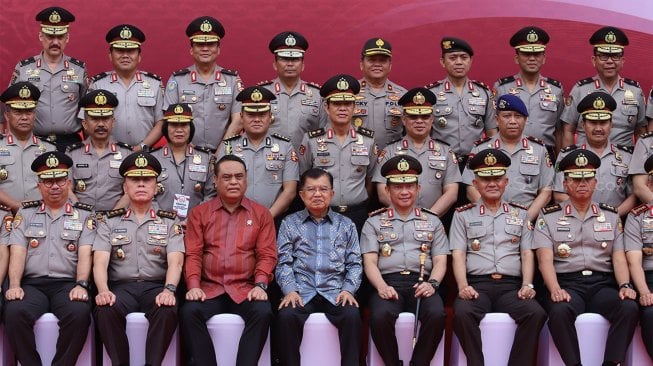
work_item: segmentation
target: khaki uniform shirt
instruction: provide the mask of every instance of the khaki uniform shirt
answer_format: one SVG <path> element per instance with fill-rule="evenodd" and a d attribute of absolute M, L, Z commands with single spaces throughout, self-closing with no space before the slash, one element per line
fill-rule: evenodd
<path fill-rule="evenodd" d="M 636 143 L 628 169 L 628 174 L 630 175 L 645 174 L 649 173 L 645 171 L 644 167 L 646 159 L 653 154 L 653 132 L 647 132 L 647 133 L 640 135 Z"/>
<path fill-rule="evenodd" d="M 637 81 L 626 79 L 621 77 L 611 93 L 608 89 L 598 77 L 599 76 L 595 76 L 578 81 L 571 91 L 561 118 L 563 122 L 577 128 L 579 143 L 585 142 L 585 132 L 579 124 L 581 117 L 577 110 L 578 103 L 587 95 L 596 91 L 602 91 L 611 95 L 617 103 L 617 109 L 613 112 L 610 139 L 613 143 L 628 146 L 633 146 L 633 136 L 637 127 L 647 127 L 647 122 L 645 116 L 645 101 L 643 92 Z"/>
<path fill-rule="evenodd" d="M 93 206 L 79 203 L 67 202 L 57 215 L 53 215 L 42 201 L 31 201 L 24 204 L 14 218 L 13 225 L 9 240 L 9 245 L 18 245 L 27 249 L 23 278 L 47 277 L 58 278 L 76 278 L 79 246 L 92 245 L 95 238 L 95 218 L 91 211 Z"/>
<path fill-rule="evenodd" d="M 612 252 L 624 251 L 623 229 L 621 221 L 615 209 L 592 201 L 584 219 L 581 218 L 576 209 L 568 199 L 558 204 L 551 205 L 543 208 L 536 223 L 533 242 L 533 248 L 550 248 L 553 252 L 553 263 L 557 273 L 568 273 L 588 270 L 606 272 L 613 272 L 612 261 Z"/>
<path fill-rule="evenodd" d="M 632 156 L 632 147 L 627 147 L 613 144 L 608 141 L 608 146 L 601 155 L 597 154 L 601 160 L 601 165 L 596 172 L 597 184 L 592 196 L 593 201 L 606 203 L 612 206 L 617 207 L 633 192 L 632 181 L 628 175 L 628 171 Z M 556 163 L 556 167 L 562 159 L 572 151 L 578 148 L 587 149 L 596 153 L 589 145 L 583 144 L 579 146 L 572 145 L 561 150 Z M 563 186 L 564 176 L 564 172 L 557 171 L 555 175 L 554 191 L 564 193 L 566 193 Z"/>
<path fill-rule="evenodd" d="M 40 199 L 41 195 L 37 188 L 38 177 L 31 169 L 31 165 L 35 158 L 47 151 L 54 151 L 56 146 L 33 135 L 25 147 L 22 147 L 11 133 L 8 133 L 0 138 L 0 190 L 7 194 L 17 201 L 32 200 Z"/>
<path fill-rule="evenodd" d="M 302 173 L 312 167 L 321 168 L 331 173 L 333 177 L 335 194 L 331 203 L 335 206 L 361 204 L 369 198 L 366 189 L 366 178 L 372 178 L 374 171 L 378 153 L 372 131 L 361 128 L 356 129 L 351 128 L 343 144 L 340 144 L 329 124 L 326 128 L 312 131 L 306 134 L 300 147 L 300 172 Z"/>
<path fill-rule="evenodd" d="M 27 81 L 37 86 L 41 93 L 36 109 L 36 119 L 34 127 L 34 134 L 43 136 L 53 134 L 71 134 L 79 131 L 81 127 L 77 119 L 80 98 L 86 94 L 89 80 L 85 63 L 66 55 L 63 56 L 55 70 L 51 72 L 46 62 L 42 57 L 42 53 L 22 61 L 17 64 L 10 85 L 20 81 Z"/>
<path fill-rule="evenodd" d="M 244 89 L 237 71 L 228 70 L 216 65 L 215 76 L 207 81 L 202 80 L 194 65 L 187 68 L 174 72 L 168 81 L 164 99 L 163 110 L 167 109 L 169 105 L 177 103 L 187 103 L 191 105 L 193 112 L 193 122 L 195 126 L 195 132 L 192 142 L 195 146 L 216 149 L 223 138 L 230 121 L 231 114 L 241 112 L 241 103 L 236 101 L 237 94 Z"/>
<path fill-rule="evenodd" d="M 492 94 L 488 87 L 478 81 L 468 80 L 463 87 L 462 94 L 458 95 L 455 88 L 447 78 L 426 86 L 437 96 L 437 102 L 433 107 L 434 121 L 431 134 L 434 138 L 444 141 L 449 144 L 455 153 L 459 156 L 466 155 L 471 151 L 474 141 L 480 139 L 484 131 L 496 128 L 495 113 Z"/>
<path fill-rule="evenodd" d="M 553 186 L 554 176 L 554 172 L 549 154 L 542 142 L 532 138 L 523 136 L 521 144 L 517 145 L 515 150 L 510 153 L 501 141 L 499 133 L 493 137 L 484 140 L 478 141 L 476 146 L 472 150 L 470 156 L 486 149 L 492 148 L 500 150 L 511 158 L 511 164 L 507 171 L 506 176 L 510 179 L 503 196 L 503 200 L 516 202 L 525 205 L 530 205 L 541 190 L 545 188 Z M 463 183 L 471 185 L 474 178 L 474 173 L 466 166 L 463 175 Z"/>
<path fill-rule="evenodd" d="M 386 179 L 381 174 L 381 168 L 385 162 L 395 156 L 404 154 L 409 155 L 417 159 L 422 166 L 422 172 L 418 179 L 421 186 L 416 203 L 416 206 L 430 208 L 442 196 L 444 187 L 448 184 L 461 182 L 462 180 L 455 154 L 446 143 L 429 138 L 420 149 L 415 147 L 411 138 L 406 137 L 385 147 L 379 155 L 373 179 L 374 183 L 386 183 Z"/>
<path fill-rule="evenodd" d="M 103 89 L 113 92 L 120 104 L 114 109 L 115 122 L 112 131 L 112 135 L 115 140 L 134 146 L 140 144 L 150 132 L 156 123 L 163 119 L 163 85 L 159 76 L 138 70 L 129 85 L 125 86 L 115 72 L 111 71 L 102 73 L 94 77 L 90 86 L 90 90 Z M 82 109 L 80 113 L 80 118 L 84 118 Z"/>
<path fill-rule="evenodd" d="M 185 157 L 182 161 L 175 161 L 169 144 L 164 147 L 153 151 L 152 155 L 158 159 L 162 167 L 162 171 L 158 178 L 158 192 L 155 199 L 160 208 L 167 211 L 177 211 L 174 206 L 176 195 L 184 195 L 186 198 L 178 198 L 181 202 L 188 198 L 187 212 L 194 207 L 216 196 L 213 165 L 215 162 L 208 150 L 198 149 L 188 144 Z M 178 216 L 186 218 L 187 214 L 183 215 L 178 212 Z"/>
<path fill-rule="evenodd" d="M 527 209 L 512 203 L 502 202 L 496 213 L 492 213 L 481 200 L 476 204 L 470 204 L 457 208 L 454 214 L 450 234 L 451 250 L 460 250 L 466 252 L 466 269 L 468 274 L 475 275 L 486 275 L 497 273 L 504 275 L 522 277 L 521 252 L 532 249 L 533 237 L 532 226 L 529 222 Z"/>
<path fill-rule="evenodd" d="M 433 268 L 432 257 L 438 255 L 446 255 L 450 253 L 448 240 L 441 222 L 437 216 L 425 209 L 415 208 L 406 219 L 401 218 L 392 207 L 379 210 L 371 216 L 365 223 L 362 230 L 360 244 L 362 254 L 373 252 L 378 254 L 378 267 L 382 275 L 405 271 L 410 271 L 418 274 L 420 270 L 420 254 L 424 251 L 427 255 L 425 265 L 425 274 L 428 275 Z"/>
<path fill-rule="evenodd" d="M 123 178 L 119 173 L 119 168 L 124 158 L 132 152 L 131 148 L 126 145 L 111 140 L 108 146 L 100 157 L 92 144 L 89 137 L 84 142 L 69 147 L 67 154 L 73 161 L 72 171 L 73 189 L 78 199 L 82 202 L 95 202 L 95 210 L 101 211 L 113 209 L 123 194 Z"/>
<path fill-rule="evenodd" d="M 624 227 L 624 241 L 625 251 L 642 251 L 642 266 L 644 271 L 649 271 L 653 270 L 653 206 L 643 204 L 630 211 L 626 220 Z"/>
<path fill-rule="evenodd" d="M 139 223 L 131 209 L 121 209 L 110 212 L 98 219 L 98 225 L 97 236 L 92 246 L 94 251 L 110 252 L 110 260 L 108 273 L 110 281 L 133 280 L 164 281 L 167 270 L 167 254 L 174 252 L 185 252 L 181 227 L 173 212 L 157 211 L 157 207 L 154 203 L 143 221 Z"/>
<path fill-rule="evenodd" d="M 398 100 L 406 93 L 406 89 L 387 79 L 384 85 L 380 90 L 372 90 L 364 79 L 360 79 L 361 89 L 359 93 L 356 97 L 354 116 L 354 127 L 363 127 L 370 130 L 375 131 L 375 140 L 381 149 L 391 142 L 396 140 L 402 137 L 403 126 L 401 121 L 402 109 L 398 104 Z"/>
<path fill-rule="evenodd" d="M 227 139 L 217 152 L 218 159 L 227 154 L 232 154 L 239 157 L 245 162 L 247 169 L 247 180 L 248 184 L 246 196 L 250 199 L 268 208 L 272 206 L 281 192 L 283 182 L 299 181 L 299 170 L 298 157 L 289 139 L 279 135 L 266 135 L 264 142 L 256 147 L 251 144 L 246 134 Z"/>
<path fill-rule="evenodd" d="M 541 76 L 537 87 L 531 92 L 521 79 L 519 74 L 507 77 L 501 79 L 494 84 L 494 90 L 497 97 L 507 94 L 516 95 L 523 101 L 527 108 L 529 114 L 523 133 L 528 136 L 533 136 L 544 141 L 544 143 L 551 146 L 555 146 L 555 130 L 559 125 L 559 120 L 564 108 L 564 99 L 563 88 L 559 81 L 549 78 Z"/>
<path fill-rule="evenodd" d="M 276 80 L 259 84 L 261 86 L 273 92 L 277 99 L 270 101 L 272 114 L 274 119 L 269 129 L 270 134 L 276 134 L 289 137 L 296 151 L 298 150 L 304 135 L 308 132 L 325 126 L 328 118 L 324 109 L 322 100 L 320 96 L 320 87 L 316 84 L 300 80 L 291 92 L 287 92 L 278 78 L 274 79 Z"/>

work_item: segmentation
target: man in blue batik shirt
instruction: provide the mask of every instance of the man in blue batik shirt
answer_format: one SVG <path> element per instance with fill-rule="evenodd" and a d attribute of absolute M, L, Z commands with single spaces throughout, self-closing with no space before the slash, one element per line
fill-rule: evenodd
<path fill-rule="evenodd" d="M 279 339 L 285 339 L 279 346 L 279 356 L 283 365 L 291 366 L 300 365 L 300 346 L 303 334 L 303 326 L 310 314 L 316 312 L 323 312 L 332 324 L 338 328 L 341 354 L 341 365 L 355 366 L 359 365 L 359 351 L 361 328 L 361 320 L 356 299 L 354 295 L 360 285 L 362 277 L 362 260 L 356 227 L 350 219 L 329 209 L 333 194 L 333 176 L 325 170 L 313 168 L 304 172 L 300 178 L 300 189 L 299 194 L 305 205 L 306 209 L 288 216 L 282 222 L 278 237 L 278 264 L 276 268 L 275 275 L 284 296 L 280 304 L 277 325 Z"/>

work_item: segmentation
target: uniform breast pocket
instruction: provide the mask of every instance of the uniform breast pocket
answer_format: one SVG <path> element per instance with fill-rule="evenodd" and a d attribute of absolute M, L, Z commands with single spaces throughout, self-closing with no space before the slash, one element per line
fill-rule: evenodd
<path fill-rule="evenodd" d="M 62 82 L 60 87 L 63 92 L 66 93 L 78 93 L 79 91 L 79 84 L 75 82 Z"/>
<path fill-rule="evenodd" d="M 206 181 L 206 177 L 207 173 L 195 172 L 189 172 L 189 179 L 195 182 L 198 182 L 203 183 Z"/>
<path fill-rule="evenodd" d="M 233 99 L 231 95 L 219 95 L 214 97 L 213 99 L 216 104 L 219 112 L 225 112 L 229 110 Z"/>
<path fill-rule="evenodd" d="M 425 231 L 415 231 L 413 235 L 414 239 L 420 244 L 420 248 L 422 252 L 428 252 L 430 248 L 431 243 L 433 239 L 433 232 Z"/>
<path fill-rule="evenodd" d="M 335 159 L 331 157 L 319 157 L 319 156 L 315 158 L 314 163 L 315 167 L 326 168 L 331 167 L 335 165 Z"/>
<path fill-rule="evenodd" d="M 637 102 L 634 103 L 636 104 L 623 104 L 622 102 L 621 109 L 623 115 L 628 116 L 635 116 L 638 114 L 639 106 Z M 636 122 L 634 121 L 630 121 L 629 119 L 629 122 Z"/>
<path fill-rule="evenodd" d="M 73 171 L 73 177 L 75 180 L 84 179 L 90 179 L 92 175 L 92 173 L 91 168 L 87 165 L 89 164 L 76 164 L 75 170 L 74 168 Z"/>
<path fill-rule="evenodd" d="M 441 105 L 439 104 L 435 106 L 434 110 L 434 114 L 437 120 L 437 117 L 445 117 L 445 118 L 449 116 L 453 113 L 453 108 L 445 104 Z"/>
<path fill-rule="evenodd" d="M 611 244 L 611 243 L 614 239 L 615 235 L 613 230 L 609 230 L 611 231 L 594 231 L 593 235 L 594 235 L 595 240 L 598 242 L 610 242 L 607 244 Z"/>
<path fill-rule="evenodd" d="M 81 228 L 80 226 L 80 230 L 63 230 L 61 233 L 61 238 L 65 241 L 76 242 L 79 240 L 81 233 Z M 79 225 L 81 226 L 82 224 L 80 221 Z"/>
<path fill-rule="evenodd" d="M 117 167 L 109 167 L 108 172 L 109 177 L 113 178 L 117 178 L 122 179 L 122 177 L 119 172 L 119 168 Z"/>
<path fill-rule="evenodd" d="M 486 109 L 486 105 L 471 104 L 467 104 L 467 108 L 470 114 L 474 115 L 478 115 L 480 116 L 485 115 Z"/>
<path fill-rule="evenodd" d="M 27 241 L 27 256 L 35 256 L 47 251 L 48 250 L 42 249 L 45 245 L 46 237 L 45 231 L 41 228 L 37 227 L 31 227 L 25 232 L 25 237 Z"/>
<path fill-rule="evenodd" d="M 359 166 L 367 166 L 370 164 L 370 160 L 368 155 L 353 155 L 350 160 L 352 164 L 352 165 Z"/>
<path fill-rule="evenodd" d="M 198 103 L 202 101 L 201 95 L 196 95 L 194 91 L 183 91 L 180 97 L 180 102 L 183 103 L 193 104 Z"/>
<path fill-rule="evenodd" d="M 167 235 L 164 235 L 150 234 L 147 239 L 147 244 L 151 246 L 167 247 L 168 240 Z"/>
<path fill-rule="evenodd" d="M 314 105 L 302 105 L 301 108 L 301 112 L 306 115 L 308 115 L 317 116 L 319 113 L 319 107 L 316 102 L 316 104 Z"/>
<path fill-rule="evenodd" d="M 540 165 L 538 164 L 532 164 L 520 163 L 519 168 L 519 170 L 522 175 L 526 175 L 533 176 L 539 175 L 540 171 Z"/>
<path fill-rule="evenodd" d="M 628 176 L 628 167 L 626 166 L 622 166 L 612 165 L 611 168 L 611 174 L 619 178 L 620 177 L 624 179 Z"/>
<path fill-rule="evenodd" d="M 487 229 L 484 227 L 475 227 L 477 226 L 472 227 L 468 226 L 467 229 L 467 237 L 470 239 L 476 239 L 484 237 L 487 233 Z"/>
<path fill-rule="evenodd" d="M 156 99 L 153 97 L 138 97 L 137 100 L 138 105 L 140 106 L 147 107 L 151 107 L 156 105 Z"/>
<path fill-rule="evenodd" d="M 522 228 L 520 225 L 516 225 L 506 224 L 505 227 L 505 232 L 510 235 L 513 236 L 521 237 L 522 232 Z"/>
<path fill-rule="evenodd" d="M 558 107 L 557 103 L 552 102 L 548 101 L 540 101 L 539 106 L 540 104 L 540 109 L 545 111 L 556 112 L 558 109 Z"/>
<path fill-rule="evenodd" d="M 7 152 L 0 152 L 0 166 L 6 166 L 15 164 L 15 157 Z"/>
<path fill-rule="evenodd" d="M 126 230 L 125 233 L 119 232 L 113 232 L 110 237 L 110 244 L 114 247 L 118 247 L 131 244 L 132 243 L 132 239 L 130 236 L 126 235 Z"/>
<path fill-rule="evenodd" d="M 574 240 L 575 238 L 575 234 L 570 230 L 568 231 L 554 231 L 552 236 L 554 241 L 557 242 L 570 242 Z M 561 228 L 556 228 L 559 229 Z"/>

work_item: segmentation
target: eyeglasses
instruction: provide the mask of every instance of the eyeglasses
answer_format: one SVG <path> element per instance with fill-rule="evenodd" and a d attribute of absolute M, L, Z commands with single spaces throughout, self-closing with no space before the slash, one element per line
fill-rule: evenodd
<path fill-rule="evenodd" d="M 304 188 L 301 190 L 311 195 L 313 195 L 319 192 L 321 194 L 325 194 L 331 191 L 333 189 L 332 188 L 324 186 L 317 187 L 311 186 L 309 187 Z"/>
<path fill-rule="evenodd" d="M 66 183 L 68 179 L 69 178 L 55 178 L 53 179 L 44 179 L 40 180 L 40 183 L 44 185 L 47 188 L 52 188 L 55 184 L 59 187 L 63 187 Z"/>
<path fill-rule="evenodd" d="M 611 59 L 614 61 L 621 61 L 623 58 L 624 57 L 622 53 L 616 54 L 610 54 L 598 53 L 594 55 L 601 61 L 603 61 L 604 62 L 609 60 L 607 59 Z"/>

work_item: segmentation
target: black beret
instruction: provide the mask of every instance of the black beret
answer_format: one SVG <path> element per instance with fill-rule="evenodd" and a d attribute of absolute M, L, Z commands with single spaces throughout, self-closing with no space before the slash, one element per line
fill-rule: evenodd
<path fill-rule="evenodd" d="M 450 37 L 443 37 L 440 43 L 442 52 L 443 55 L 447 53 L 462 51 L 467 53 L 471 56 L 473 56 L 474 52 L 471 46 L 464 40 L 458 38 Z"/>

